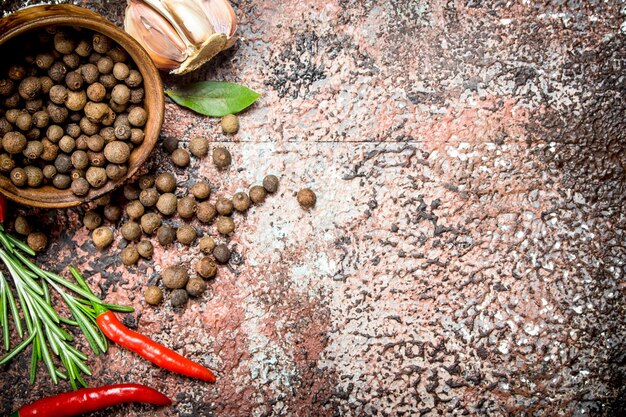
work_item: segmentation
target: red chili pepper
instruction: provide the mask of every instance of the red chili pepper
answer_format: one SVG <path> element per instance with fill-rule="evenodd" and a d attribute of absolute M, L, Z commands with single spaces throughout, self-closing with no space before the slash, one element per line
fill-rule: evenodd
<path fill-rule="evenodd" d="M 153 363 L 165 369 L 191 377 L 200 379 L 211 382 L 216 382 L 216 377 L 210 370 L 199 364 L 182 356 L 170 349 L 137 332 L 130 330 L 121 323 L 114 313 L 96 304 L 95 306 L 97 315 L 96 321 L 99 327 L 106 336 L 114 342 L 138 354 Z"/>
<path fill-rule="evenodd" d="M 95 388 L 86 388 L 49 397 L 43 398 L 21 408 L 9 417 L 71 417 L 100 410 L 118 404 L 135 402 L 148 403 L 160 406 L 171 405 L 171 400 L 163 394 L 149 387 L 138 384 L 117 384 Z"/>
<path fill-rule="evenodd" d="M 4 223 L 5 217 L 7 210 L 7 201 L 5 197 L 5 196 L 0 194 L 0 224 L 3 223 Z"/>

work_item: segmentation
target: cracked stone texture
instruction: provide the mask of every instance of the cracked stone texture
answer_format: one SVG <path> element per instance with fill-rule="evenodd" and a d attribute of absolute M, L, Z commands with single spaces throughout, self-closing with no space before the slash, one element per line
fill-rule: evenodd
<path fill-rule="evenodd" d="M 189 170 L 173 169 L 159 148 L 147 165 L 152 169 L 174 171 L 180 180 L 179 195 L 197 178 L 209 179 L 220 192 L 231 194 L 261 180 L 267 172 L 281 175 L 280 192 L 236 221 L 237 231 L 231 240 L 239 256 L 210 283 L 208 292 L 183 310 L 146 307 L 140 290 L 158 280 L 159 271 L 179 257 L 188 265 L 197 259 L 197 249 L 156 250 L 155 260 L 130 269 L 120 265 L 121 236 L 111 249 L 99 254 L 78 220 L 83 209 L 35 213 L 53 232 L 51 248 L 38 260 L 56 271 L 75 260 L 108 301 L 132 304 L 137 310 L 126 323 L 218 371 L 218 384 L 209 385 L 166 373 L 114 345 L 106 356 L 90 359 L 92 385 L 125 381 L 144 382 L 164 391 L 176 401 L 169 409 L 129 406 L 93 416 L 513 416 L 618 416 L 625 411 L 625 338 L 626 130 L 624 97 L 626 86 L 626 4 L 619 1 L 575 1 L 562 2 L 334 0 L 269 2 L 244 0 L 235 2 L 241 41 L 200 70 L 183 77 L 163 76 L 167 86 L 210 78 L 238 82 L 264 93 L 257 104 L 241 115 L 241 131 L 232 138 L 221 135 L 218 123 L 167 103 L 163 137 L 176 136 L 185 142 L 199 134 L 230 148 L 235 161 L 230 171 L 218 174 L 208 160 L 193 160 Z M 0 369 L 0 413 L 67 387 L 50 385 L 42 371 L 35 387 L 27 384 L 27 355 Z M 77 1 L 122 25 L 124 1 Z M 310 213 L 299 209 L 293 194 L 306 185 L 317 192 L 317 206 Z M 5 12 L 27 2 L 2 1 Z"/>

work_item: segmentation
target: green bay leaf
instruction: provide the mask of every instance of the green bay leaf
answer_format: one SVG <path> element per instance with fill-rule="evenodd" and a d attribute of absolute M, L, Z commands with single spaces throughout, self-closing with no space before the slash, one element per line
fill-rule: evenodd
<path fill-rule="evenodd" d="M 238 84 L 218 81 L 201 81 L 170 90 L 166 90 L 165 93 L 178 104 L 204 115 L 215 117 L 220 117 L 230 114 L 235 114 L 245 109 L 255 102 L 260 96 L 260 94 L 244 86 Z"/>

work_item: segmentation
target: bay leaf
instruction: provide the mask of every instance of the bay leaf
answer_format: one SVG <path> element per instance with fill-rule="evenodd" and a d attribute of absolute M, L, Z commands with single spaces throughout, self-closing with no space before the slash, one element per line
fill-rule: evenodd
<path fill-rule="evenodd" d="M 255 102 L 260 96 L 260 94 L 244 86 L 234 83 L 215 81 L 201 81 L 170 90 L 165 90 L 166 94 L 179 105 L 186 107 L 203 115 L 215 117 L 220 117 L 230 114 L 235 114 L 245 109 Z"/>

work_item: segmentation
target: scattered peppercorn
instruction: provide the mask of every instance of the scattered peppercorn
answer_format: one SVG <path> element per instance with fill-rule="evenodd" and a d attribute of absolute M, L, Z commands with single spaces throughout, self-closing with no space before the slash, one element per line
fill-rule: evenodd
<path fill-rule="evenodd" d="M 217 147 L 213 149 L 212 158 L 215 165 L 218 169 L 222 169 L 227 167 L 231 164 L 232 160 L 231 154 L 226 148 L 222 147 Z"/>
<path fill-rule="evenodd" d="M 234 208 L 233 203 L 231 200 L 224 197 L 219 197 L 216 202 L 215 206 L 218 213 L 224 216 L 228 216 L 232 214 Z"/>
<path fill-rule="evenodd" d="M 173 307 L 182 307 L 187 303 L 188 299 L 188 294 L 186 290 L 182 289 L 177 289 L 172 291 L 171 296 L 171 302 Z"/>
<path fill-rule="evenodd" d="M 267 175 L 263 180 L 263 186 L 267 192 L 271 194 L 274 193 L 278 190 L 279 180 L 277 176 L 273 175 Z"/>
<path fill-rule="evenodd" d="M 197 205 L 196 216 L 200 222 L 205 223 L 209 223 L 216 217 L 217 211 L 214 205 L 208 202 L 202 202 Z"/>
<path fill-rule="evenodd" d="M 210 256 L 203 256 L 195 265 L 195 269 L 197 274 L 206 279 L 210 278 L 215 276 L 217 271 L 217 266 Z"/>
<path fill-rule="evenodd" d="M 117 222 L 121 217 L 122 215 L 122 211 L 121 207 L 109 204 L 104 207 L 103 214 L 104 212 L 104 217 L 109 221 L 113 223 Z"/>
<path fill-rule="evenodd" d="M 161 303 L 163 299 L 163 293 L 161 289 L 157 286 L 151 286 L 147 287 L 144 293 L 144 297 L 146 302 L 151 305 L 157 305 Z"/>
<path fill-rule="evenodd" d="M 141 228 L 139 224 L 133 221 L 129 221 L 122 225 L 120 229 L 121 234 L 126 240 L 130 241 L 134 241 L 138 240 L 141 236 Z"/>
<path fill-rule="evenodd" d="M 174 150 L 178 149 L 179 142 L 177 138 L 169 136 L 163 139 L 163 147 L 166 152 L 171 154 Z"/>
<path fill-rule="evenodd" d="M 193 217 L 196 211 L 197 204 L 193 197 L 187 196 L 182 198 L 178 199 L 177 206 L 177 211 L 179 216 L 184 219 L 188 219 Z"/>
<path fill-rule="evenodd" d="M 213 238 L 209 236 L 205 236 L 200 239 L 198 243 L 199 248 L 202 253 L 208 254 L 212 253 L 214 248 L 215 248 L 216 244 Z"/>
<path fill-rule="evenodd" d="M 158 214 L 154 213 L 147 213 L 142 216 L 140 221 L 143 232 L 151 236 L 155 231 L 161 227 L 162 222 L 161 218 Z"/>
<path fill-rule="evenodd" d="M 230 259 L 231 255 L 231 252 L 229 248 L 224 244 L 219 244 L 214 248 L 213 253 L 214 258 L 215 257 L 216 261 L 222 264 L 226 264 Z"/>
<path fill-rule="evenodd" d="M 98 249 L 103 249 L 107 247 L 112 243 L 114 238 L 112 230 L 108 227 L 104 226 L 100 226 L 93 231 L 92 236 L 93 241 L 95 245 Z"/>
<path fill-rule="evenodd" d="M 314 192 L 308 188 L 300 190 L 297 194 L 297 200 L 301 207 L 306 208 L 304 209 L 309 209 L 315 206 L 316 202 L 316 196 Z"/>
<path fill-rule="evenodd" d="M 196 239 L 197 233 L 194 227 L 185 224 L 178 228 L 176 235 L 177 240 L 181 243 L 185 245 L 190 245 Z"/>
<path fill-rule="evenodd" d="M 156 206 L 159 212 L 166 216 L 171 216 L 176 212 L 177 208 L 177 199 L 175 195 L 171 193 L 163 193 L 159 198 L 156 204 Z"/>
<path fill-rule="evenodd" d="M 147 240 L 141 240 L 137 245 L 137 250 L 140 256 L 146 259 L 148 259 L 152 257 L 154 250 L 154 248 L 151 242 Z"/>
<path fill-rule="evenodd" d="M 44 233 L 40 232 L 32 232 L 27 237 L 27 242 L 28 246 L 36 252 L 40 252 L 42 250 L 46 247 L 48 242 L 47 237 Z"/>
<path fill-rule="evenodd" d="M 176 180 L 173 174 L 165 172 L 161 174 L 156 178 L 155 183 L 157 190 L 161 193 L 173 193 L 176 188 Z"/>
<path fill-rule="evenodd" d="M 196 297 L 200 296 L 206 290 L 207 286 L 206 282 L 200 278 L 192 278 L 187 282 L 186 289 L 187 293 L 191 296 Z"/>
<path fill-rule="evenodd" d="M 17 233 L 23 235 L 27 235 L 31 233 L 31 227 L 25 216 L 19 215 L 18 215 L 15 220 L 14 224 L 14 228 Z"/>
<path fill-rule="evenodd" d="M 191 189 L 191 193 L 193 194 L 196 199 L 202 200 L 206 199 L 210 196 L 211 190 L 209 183 L 204 181 L 202 182 L 198 182 L 193 185 Z"/>
<path fill-rule="evenodd" d="M 139 195 L 139 200 L 144 207 L 151 207 L 155 206 L 159 198 L 159 194 L 156 188 L 148 188 L 142 190 Z"/>
<path fill-rule="evenodd" d="M 228 235 L 232 233 L 235 229 L 235 224 L 232 218 L 231 217 L 219 216 L 216 222 L 216 226 L 219 233 L 223 235 Z"/>
<path fill-rule="evenodd" d="M 164 224 L 158 228 L 157 233 L 157 239 L 162 246 L 166 246 L 170 244 L 175 240 L 176 236 L 176 232 L 174 228 L 170 225 Z"/>
<path fill-rule="evenodd" d="M 167 289 L 177 289 L 184 288 L 189 280 L 189 276 L 187 271 L 184 267 L 180 266 L 169 266 L 163 270 L 161 275 L 163 283 Z"/>
<path fill-rule="evenodd" d="M 72 181 L 71 185 L 71 189 L 74 194 L 78 196 L 84 196 L 88 194 L 90 186 L 89 182 L 84 178 L 77 178 Z"/>
<path fill-rule="evenodd" d="M 91 210 L 91 211 L 86 212 L 83 218 L 83 223 L 86 228 L 91 231 L 97 228 L 101 225 L 102 221 L 102 217 L 95 211 Z"/>
<path fill-rule="evenodd" d="M 138 261 L 140 256 L 135 246 L 130 245 L 128 246 L 122 250 L 121 254 L 122 262 L 124 265 L 129 266 L 135 265 Z"/>
<path fill-rule="evenodd" d="M 234 134 L 238 132 L 239 126 L 239 121 L 237 116 L 232 114 L 224 116 L 221 120 L 221 126 L 224 133 L 229 134 Z"/>
<path fill-rule="evenodd" d="M 251 201 L 255 203 L 256 204 L 260 204 L 264 202 L 266 198 L 267 194 L 267 192 L 264 187 L 257 185 L 250 187 L 249 197 L 250 196 Z"/>
<path fill-rule="evenodd" d="M 131 219 L 138 219 L 142 217 L 144 215 L 145 209 L 144 207 L 139 200 L 135 200 L 130 202 L 129 202 L 126 207 L 126 212 Z"/>
<path fill-rule="evenodd" d="M 191 154 L 199 158 L 207 156 L 209 147 L 208 139 L 201 137 L 195 137 L 190 140 L 189 146 L 189 150 Z"/>
<path fill-rule="evenodd" d="M 181 167 L 187 167 L 190 163 L 190 158 L 189 154 L 186 150 L 178 148 L 171 155 L 172 161 L 176 166 Z"/>

